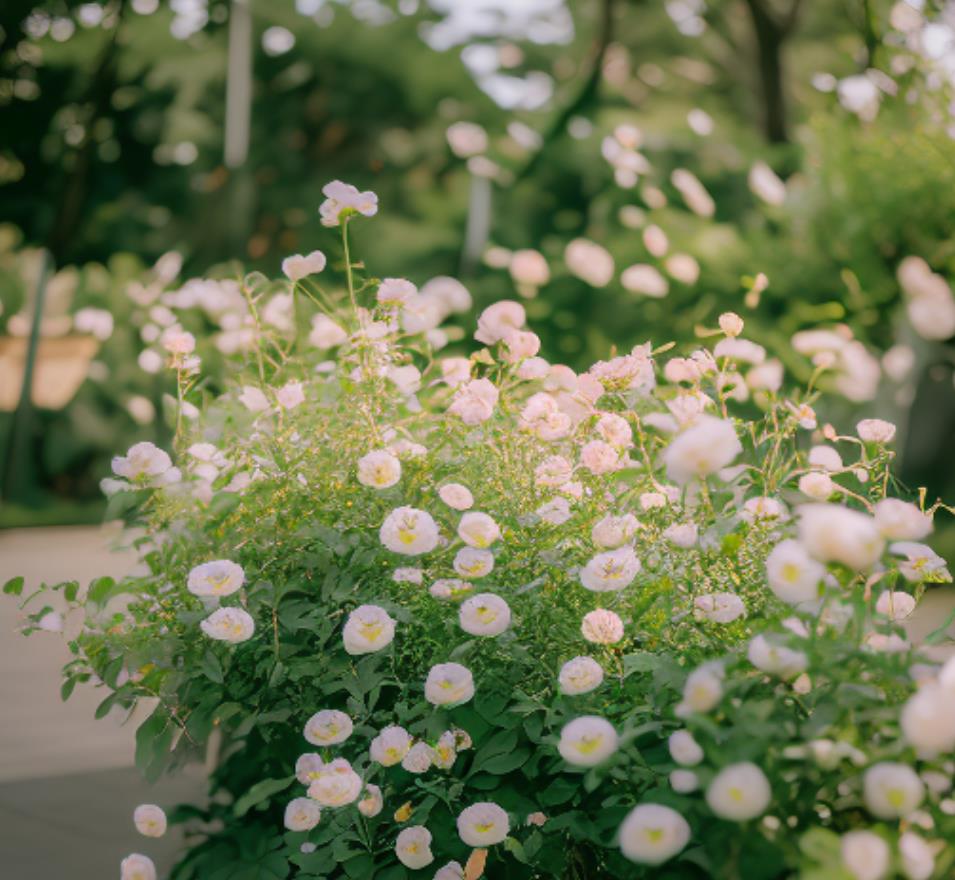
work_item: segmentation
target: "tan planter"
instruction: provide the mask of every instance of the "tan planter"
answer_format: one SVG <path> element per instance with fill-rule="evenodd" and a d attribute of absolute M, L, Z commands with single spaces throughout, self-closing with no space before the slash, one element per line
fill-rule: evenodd
<path fill-rule="evenodd" d="M 31 397 L 34 407 L 45 409 L 61 409 L 69 403 L 88 374 L 89 365 L 99 348 L 99 343 L 93 336 L 72 336 L 40 339 L 33 376 Z M 24 379 L 28 346 L 28 339 L 19 337 L 0 337 L 0 411 L 13 411 L 18 404 Z"/>

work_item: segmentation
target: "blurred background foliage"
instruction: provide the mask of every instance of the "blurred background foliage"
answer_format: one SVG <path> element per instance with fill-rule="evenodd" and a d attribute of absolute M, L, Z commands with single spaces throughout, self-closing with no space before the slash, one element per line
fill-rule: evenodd
<path fill-rule="evenodd" d="M 183 256 L 181 275 L 239 276 L 239 266 L 275 275 L 284 255 L 337 246 L 317 218 L 322 186 L 335 177 L 378 192 L 383 209 L 374 223 L 357 229 L 357 249 L 374 273 L 407 277 L 419 284 L 436 275 L 457 275 L 469 286 L 477 306 L 523 295 L 547 357 L 582 369 L 613 346 L 693 340 L 729 308 L 745 315 L 748 335 L 780 356 L 793 379 L 804 379 L 813 368 L 788 342 L 798 329 L 839 326 L 862 342 L 875 364 L 885 351 L 909 351 L 909 369 L 887 369 L 867 397 L 822 414 L 847 428 L 862 410 L 900 423 L 901 479 L 937 494 L 955 495 L 953 350 L 949 339 L 924 339 L 908 322 L 896 270 L 904 256 L 919 256 L 949 280 L 955 275 L 955 141 L 951 107 L 955 10 L 947 3 L 875 0 L 335 0 L 108 0 L 7 0 L 0 7 L 0 217 L 5 224 L 0 270 L 5 323 L 31 296 L 24 248 L 45 246 L 57 268 L 79 266 L 70 310 L 92 306 L 113 311 L 115 328 L 68 407 L 31 414 L 30 482 L 0 507 L 0 523 L 73 520 L 102 515 L 96 488 L 113 454 L 138 439 L 166 440 L 163 412 L 171 381 L 138 368 L 144 310 L 126 295 L 132 281 L 148 285 L 155 261 L 171 250 Z M 701 270 L 692 284 L 671 277 L 665 298 L 642 295 L 620 284 L 620 270 L 634 263 L 666 267 L 647 247 L 647 226 L 664 230 L 668 252 L 692 255 Z M 564 261 L 565 245 L 578 236 L 597 242 L 614 257 L 615 275 L 604 285 L 587 284 Z M 529 247 L 545 255 L 551 277 L 539 287 L 518 286 L 507 270 L 512 251 Z M 640 171 L 632 181 L 604 157 L 619 126 L 638 128 Z M 672 181 L 676 169 L 690 169 L 713 198 L 713 216 L 695 214 Z M 783 200 L 758 197 L 749 178 L 755 162 L 765 163 L 786 183 Z M 478 123 L 487 134 L 487 146 L 451 149 L 446 131 L 459 121 Z M 241 130 L 242 90 L 236 71 L 251 70 L 247 151 Z M 0 441 L 10 470 L 10 414 L 1 414 Z M 215 353 L 203 363 L 214 379 Z"/>

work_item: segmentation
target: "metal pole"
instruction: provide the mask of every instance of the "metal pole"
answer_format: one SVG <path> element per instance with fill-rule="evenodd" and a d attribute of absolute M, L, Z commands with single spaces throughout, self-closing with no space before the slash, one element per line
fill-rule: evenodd
<path fill-rule="evenodd" d="M 20 496 L 31 483 L 33 468 L 30 446 L 30 433 L 32 422 L 32 386 L 40 339 L 40 329 L 44 311 L 47 282 L 51 262 L 49 253 L 45 248 L 40 251 L 40 264 L 33 300 L 33 311 L 22 384 L 18 404 L 13 416 L 7 446 L 3 477 L 3 499 L 9 500 Z"/>

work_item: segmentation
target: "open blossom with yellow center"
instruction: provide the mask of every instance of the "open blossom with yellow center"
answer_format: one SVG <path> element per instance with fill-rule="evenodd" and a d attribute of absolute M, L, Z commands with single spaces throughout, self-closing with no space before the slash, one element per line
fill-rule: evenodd
<path fill-rule="evenodd" d="M 471 593 L 474 588 L 473 585 L 465 581 L 454 578 L 443 578 L 435 581 L 429 589 L 430 594 L 440 600 L 458 599 Z"/>
<path fill-rule="evenodd" d="M 321 818 L 321 809 L 319 803 L 308 797 L 300 797 L 292 800 L 286 807 L 284 818 L 285 827 L 292 831 L 307 831 L 317 826 Z"/>
<path fill-rule="evenodd" d="M 144 836 L 157 838 L 163 836 L 167 829 L 167 816 L 159 806 L 152 804 L 141 804 L 134 810 L 133 819 L 137 831 Z"/>
<path fill-rule="evenodd" d="M 632 547 L 625 546 L 598 555 L 592 558 L 580 572 L 580 580 L 584 587 L 595 592 L 615 591 L 623 589 L 631 583 L 641 568 L 641 563 L 637 558 Z"/>
<path fill-rule="evenodd" d="M 464 809 L 457 818 L 457 829 L 462 841 L 470 847 L 482 847 L 491 846 L 504 841 L 510 830 L 509 817 L 505 810 L 493 802 L 478 802 Z"/>
<path fill-rule="evenodd" d="M 157 874 L 155 866 L 152 860 L 148 857 L 144 855 L 135 853 L 126 857 L 121 864 L 121 880 L 156 880 Z"/>
<path fill-rule="evenodd" d="M 398 482 L 401 476 L 401 464 L 398 458 L 385 450 L 372 451 L 358 460 L 358 479 L 361 484 L 372 488 L 383 489 L 393 486 Z"/>
<path fill-rule="evenodd" d="M 335 808 L 349 804 L 357 800 L 362 788 L 362 780 L 353 769 L 348 761 L 342 758 L 338 758 L 325 765 L 318 777 L 309 787 L 308 796 L 323 806 Z"/>
<path fill-rule="evenodd" d="M 621 851 L 629 860 L 643 864 L 657 865 L 666 861 L 684 849 L 690 838 L 690 828 L 684 817 L 671 808 L 657 804 L 641 804 L 634 808 L 627 816 L 621 825 L 619 834 Z"/>
<path fill-rule="evenodd" d="M 604 675 L 603 670 L 597 661 L 588 656 L 580 656 L 574 658 L 563 665 L 559 674 L 559 683 L 562 692 L 568 695 L 578 695 L 590 692 L 596 688 L 602 683 Z"/>
<path fill-rule="evenodd" d="M 602 762 L 616 751 L 618 744 L 618 736 L 612 724 L 605 719 L 598 716 L 581 716 L 566 724 L 561 731 L 558 749 L 561 755 L 567 762 L 576 766 L 594 766 Z"/>
<path fill-rule="evenodd" d="M 459 619 L 462 629 L 469 634 L 483 636 L 495 636 L 501 634 L 508 628 L 511 618 L 510 608 L 505 600 L 491 593 L 480 593 L 466 600 L 461 606 L 459 613 Z"/>
<path fill-rule="evenodd" d="M 405 555 L 419 555 L 430 552 L 437 546 L 439 537 L 438 527 L 433 519 L 427 512 L 407 506 L 394 509 L 385 519 L 379 533 L 382 544 L 393 552 Z"/>
<path fill-rule="evenodd" d="M 472 673 L 465 667 L 456 663 L 444 663 L 433 666 L 429 672 L 425 684 L 425 698 L 434 705 L 450 705 L 465 702 L 471 699 L 474 694 L 474 686 Z"/>
<path fill-rule="evenodd" d="M 246 641 L 254 635 L 255 626 L 253 618 L 241 608 L 229 607 L 218 609 L 200 623 L 200 629 L 209 637 L 215 640 L 233 643 L 238 643 Z"/>
<path fill-rule="evenodd" d="M 905 818 L 921 805 L 925 795 L 925 787 L 923 782 L 915 771 L 908 765 L 894 762 L 881 762 L 870 767 L 866 772 L 863 779 L 863 788 L 865 807 L 876 817 L 887 820 Z"/>
<path fill-rule="evenodd" d="M 500 537 L 500 529 L 496 522 L 488 514 L 480 512 L 468 512 L 462 516 L 458 529 L 458 535 L 465 543 L 473 547 L 481 549 L 489 547 Z"/>
<path fill-rule="evenodd" d="M 326 746 L 334 745 L 343 742 L 351 735 L 353 728 L 353 722 L 347 714 L 338 710 L 321 710 L 313 715 L 306 724 L 304 730 L 304 738 L 313 745 Z"/>
<path fill-rule="evenodd" d="M 395 846 L 395 853 L 401 863 L 412 870 L 423 868 L 435 860 L 430 848 L 432 836 L 425 826 L 415 825 L 402 830 L 398 835 Z"/>
<path fill-rule="evenodd" d="M 371 759 L 387 767 L 400 763 L 411 747 L 412 737 L 403 727 L 396 725 L 391 725 L 382 729 L 376 737 L 371 741 L 370 748 Z"/>
<path fill-rule="evenodd" d="M 664 460 L 670 478 L 681 485 L 695 479 L 703 478 L 729 465 L 743 451 L 732 422 L 709 416 L 700 416 L 686 429 L 674 439 L 664 453 Z"/>
<path fill-rule="evenodd" d="M 724 670 L 720 663 L 706 663 L 689 674 L 684 686 L 682 702 L 675 708 L 675 714 L 679 717 L 685 717 L 692 714 L 706 712 L 715 707 L 722 698 Z"/>
<path fill-rule="evenodd" d="M 712 811 L 721 818 L 739 822 L 751 820 L 763 814 L 770 804 L 772 794 L 769 782 L 762 770 L 752 762 L 741 762 L 724 768 L 711 781 L 706 791 L 706 801 Z"/>
<path fill-rule="evenodd" d="M 239 590 L 245 582 L 245 576 L 242 567 L 235 563 L 228 560 L 216 560 L 195 566 L 189 573 L 187 580 L 187 588 L 190 593 L 199 596 L 228 596 Z"/>
<path fill-rule="evenodd" d="M 453 562 L 454 570 L 460 577 L 474 579 L 484 577 L 492 571 L 494 566 L 494 554 L 489 550 L 467 546 L 458 551 Z"/>
<path fill-rule="evenodd" d="M 346 652 L 352 655 L 358 655 L 375 652 L 388 646 L 394 638 L 395 622 L 384 609 L 374 605 L 362 605 L 352 611 L 347 620 L 343 630 L 343 641 Z"/>
<path fill-rule="evenodd" d="M 457 739 L 453 731 L 445 731 L 439 739 L 433 750 L 433 764 L 440 769 L 449 769 L 453 766 L 457 753 Z"/>
<path fill-rule="evenodd" d="M 308 785 L 317 779 L 321 771 L 324 767 L 324 762 L 320 755 L 316 753 L 304 753 L 296 760 L 295 770 L 296 778 L 304 785 Z"/>
<path fill-rule="evenodd" d="M 788 538 L 776 545 L 766 559 L 767 578 L 770 588 L 780 600 L 795 605 L 818 600 L 820 584 L 825 574 L 825 568 L 810 556 L 805 547 L 797 541 Z"/>

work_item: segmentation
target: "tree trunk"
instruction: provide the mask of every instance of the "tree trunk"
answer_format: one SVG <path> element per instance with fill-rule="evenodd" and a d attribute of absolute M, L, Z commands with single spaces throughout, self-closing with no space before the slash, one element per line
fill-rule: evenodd
<path fill-rule="evenodd" d="M 757 44 L 758 64 L 763 110 L 763 125 L 766 138 L 772 143 L 785 143 L 789 141 L 784 80 L 783 47 L 791 29 L 792 21 L 784 25 L 777 22 L 767 8 L 763 0 L 746 0 L 750 12 Z"/>

